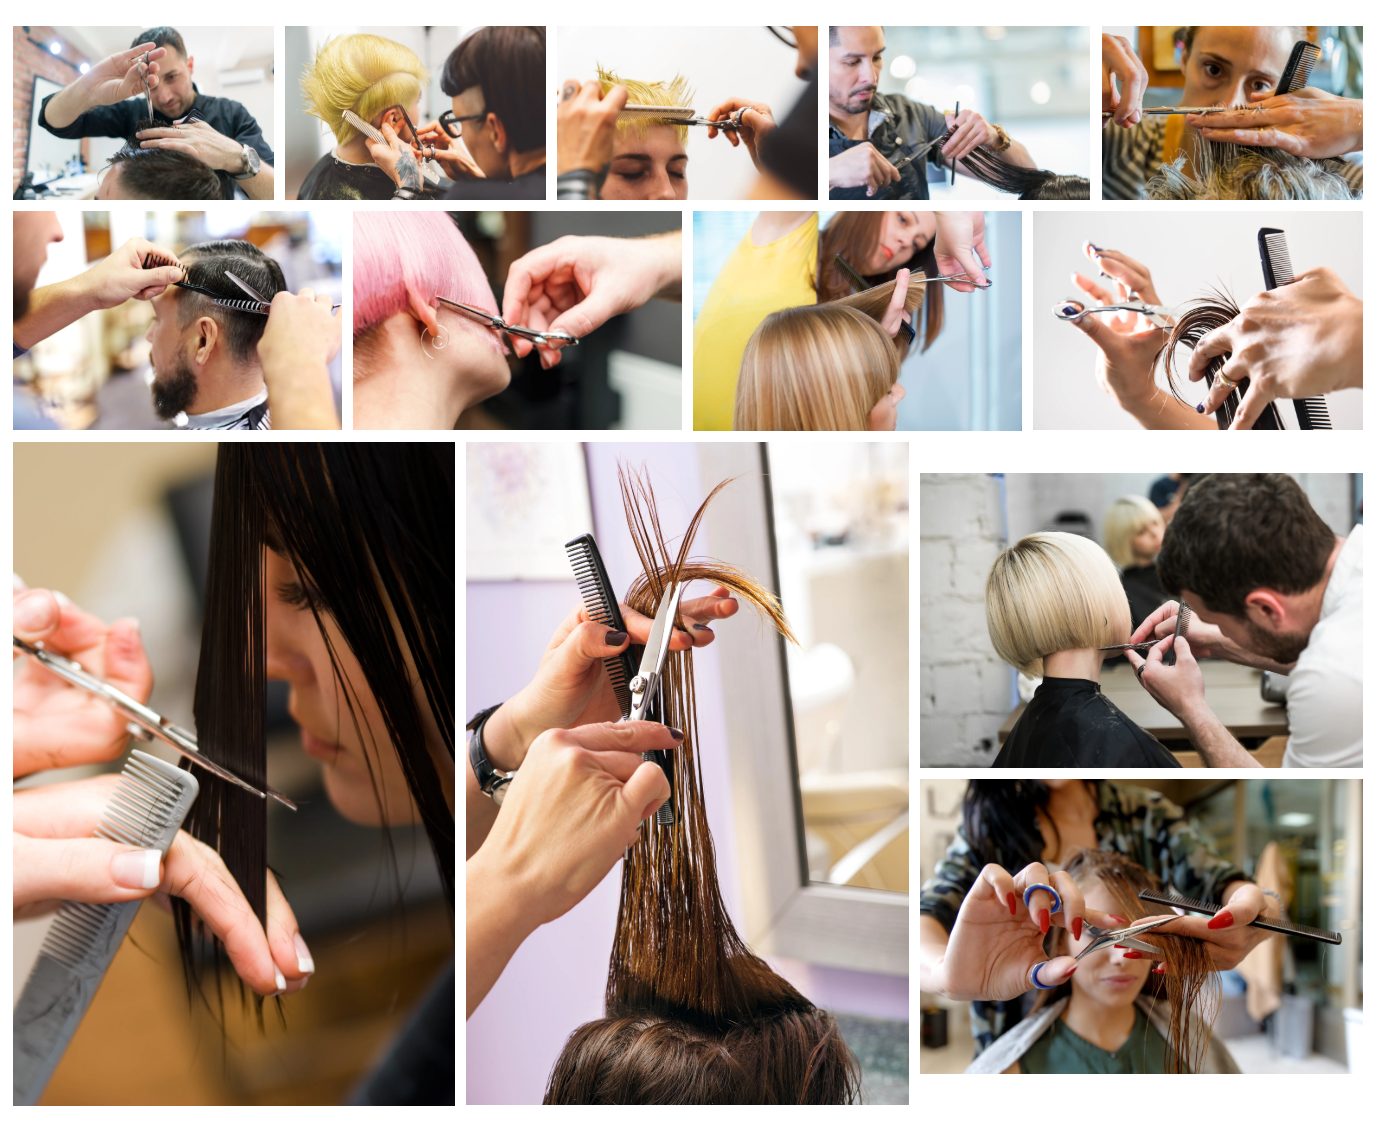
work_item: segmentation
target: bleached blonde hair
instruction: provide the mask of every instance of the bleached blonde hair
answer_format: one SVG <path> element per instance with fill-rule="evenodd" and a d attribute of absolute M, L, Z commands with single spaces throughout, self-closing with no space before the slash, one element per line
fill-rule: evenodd
<path fill-rule="evenodd" d="M 394 105 L 411 108 L 428 83 L 428 74 L 420 58 L 408 47 L 377 35 L 358 33 L 326 40 L 317 51 L 314 59 L 301 78 L 301 87 L 309 113 L 325 122 L 341 145 L 358 135 L 356 129 L 343 118 L 347 109 L 368 123 Z"/>
<path fill-rule="evenodd" d="M 622 78 L 614 72 L 603 68 L 599 65 L 597 69 L 602 95 L 606 95 L 611 86 L 622 85 L 628 89 L 628 103 L 683 108 L 691 107 L 694 92 L 684 77 L 676 74 L 671 82 L 647 82 Z M 629 132 L 638 137 L 645 137 L 652 125 L 672 125 L 680 145 L 687 144 L 688 126 L 675 124 L 671 119 L 659 120 L 652 117 L 619 117 L 616 127 L 619 134 Z"/>
<path fill-rule="evenodd" d="M 986 612 L 989 635 L 998 655 L 1028 677 L 1042 677 L 1044 657 L 1061 651 L 1100 647 L 1127 640 L 1132 627 L 1129 606 L 1116 569 L 1104 550 L 1088 538 L 1065 532 L 1042 532 L 1027 536 L 998 555 L 986 582 Z"/>
<path fill-rule="evenodd" d="M 1128 568 L 1135 563 L 1132 540 L 1154 521 L 1161 522 L 1162 518 L 1160 511 L 1148 498 L 1138 495 L 1127 495 L 1116 500 L 1109 509 L 1104 520 L 1104 547 L 1111 560 L 1121 568 Z"/>

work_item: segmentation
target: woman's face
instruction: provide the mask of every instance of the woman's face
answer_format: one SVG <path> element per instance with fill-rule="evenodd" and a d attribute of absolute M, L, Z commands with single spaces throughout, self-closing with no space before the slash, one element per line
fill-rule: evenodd
<path fill-rule="evenodd" d="M 1165 527 L 1163 521 L 1159 517 L 1148 522 L 1146 526 L 1135 535 L 1130 544 L 1135 560 L 1146 563 L 1151 561 L 1160 551 Z"/>
<path fill-rule="evenodd" d="M 1110 947 L 1080 959 L 1076 973 L 1071 979 L 1073 993 L 1108 1009 L 1120 1009 L 1132 1006 L 1154 965 L 1150 959 L 1126 959 L 1127 948 Z M 1078 883 L 1087 907 L 1111 914 L 1122 915 L 1123 910 L 1096 878 Z M 1094 942 L 1088 930 L 1083 930 L 1079 942 L 1067 931 L 1068 955 L 1077 956 Z"/>
<path fill-rule="evenodd" d="M 866 430 L 871 431 L 895 431 L 897 424 L 897 410 L 899 402 L 903 399 L 906 393 L 902 385 L 896 382 L 874 407 L 868 416 Z"/>
<path fill-rule="evenodd" d="M 1186 106 L 1241 105 L 1262 100 L 1275 88 L 1284 70 L 1297 33 L 1293 27 L 1220 26 L 1199 28 L 1183 65 L 1185 81 L 1181 104 Z"/>
<path fill-rule="evenodd" d="M 621 131 L 616 140 L 612 158 L 601 193 L 603 200 L 685 200 L 687 196 L 687 170 L 688 158 L 684 144 L 679 141 L 674 126 L 653 125 L 642 138 L 630 130 Z"/>
<path fill-rule="evenodd" d="M 890 273 L 905 265 L 915 253 L 927 247 L 935 234 L 935 214 L 931 212 L 884 211 L 878 241 L 860 271 L 868 277 Z"/>

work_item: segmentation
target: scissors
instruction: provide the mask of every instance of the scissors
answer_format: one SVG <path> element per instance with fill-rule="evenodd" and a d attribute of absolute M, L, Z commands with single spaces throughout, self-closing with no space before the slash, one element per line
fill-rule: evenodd
<path fill-rule="evenodd" d="M 714 127 L 720 130 L 740 130 L 745 107 L 733 111 L 725 118 L 713 120 L 696 115 L 691 108 L 661 106 L 633 103 L 629 103 L 619 112 L 619 117 L 627 119 L 643 119 L 660 120 L 679 125 L 686 125 Z"/>
<path fill-rule="evenodd" d="M 1096 306 L 1084 306 L 1079 300 L 1067 299 L 1059 304 L 1054 312 L 1059 319 L 1074 322 L 1089 314 L 1107 313 L 1119 311 L 1135 313 L 1143 317 L 1156 327 L 1166 329 L 1174 326 L 1174 318 L 1170 307 L 1148 304 L 1131 290 L 1125 303 Z"/>
<path fill-rule="evenodd" d="M 1140 934 L 1161 926 L 1167 919 L 1158 919 L 1145 924 L 1136 925 L 1114 930 L 1102 930 L 1085 921 L 1082 928 L 1093 938 L 1093 942 L 1079 953 L 1075 958 L 1077 960 L 1092 953 L 1116 946 L 1126 947 L 1159 958 L 1165 958 L 1165 953 L 1160 949 L 1148 943 L 1134 939 Z"/>
<path fill-rule="evenodd" d="M 226 270 L 224 275 L 228 278 L 244 292 L 257 301 L 264 307 L 260 312 L 269 313 L 271 306 L 270 301 L 231 271 Z M 334 304 L 331 308 L 332 312 L 341 308 L 339 304 Z"/>
<path fill-rule="evenodd" d="M 562 331 L 542 331 L 518 325 L 509 324 L 499 315 L 436 295 L 435 300 L 486 324 L 493 329 L 526 339 L 538 345 L 548 345 L 554 342 L 564 345 L 579 345 L 580 339 Z"/>
<path fill-rule="evenodd" d="M 678 581 L 669 587 L 662 596 L 647 643 L 644 648 L 638 673 L 630 680 L 631 708 L 625 720 L 638 721 L 647 719 L 647 714 L 653 711 L 660 718 L 665 717 L 661 677 L 673 634 L 674 623 L 685 584 Z M 671 796 L 657 812 L 657 824 L 670 826 L 674 821 L 672 761 L 668 753 L 663 751 L 646 751 L 642 760 L 658 763 L 671 783 Z"/>
<path fill-rule="evenodd" d="M 129 727 L 130 732 L 137 740 L 158 739 L 175 749 L 179 754 L 210 773 L 249 792 L 259 798 L 273 798 L 295 812 L 298 808 L 293 801 L 272 789 L 260 790 L 200 754 L 196 736 L 168 720 L 113 686 L 87 672 L 76 662 L 48 651 L 41 644 L 30 644 L 14 636 L 13 645 L 59 677 L 104 699 L 110 707 L 133 723 Z"/>
<path fill-rule="evenodd" d="M 911 163 L 923 159 L 930 150 L 941 143 L 946 138 L 940 135 L 912 153 L 894 162 L 893 166 L 896 170 L 901 169 Z"/>
<path fill-rule="evenodd" d="M 139 74 L 144 90 L 146 102 L 147 118 L 149 122 L 154 122 L 150 88 L 147 81 L 148 52 L 145 52 L 138 64 Z"/>

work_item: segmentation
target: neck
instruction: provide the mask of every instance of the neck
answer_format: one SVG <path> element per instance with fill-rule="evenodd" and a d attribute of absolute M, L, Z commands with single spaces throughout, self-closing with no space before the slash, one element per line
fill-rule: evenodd
<path fill-rule="evenodd" d="M 1063 786 L 1050 788 L 1046 807 L 1047 815 L 1057 827 L 1064 846 L 1069 833 L 1068 828 L 1091 826 L 1092 839 L 1095 820 L 1099 812 L 1098 801 L 1087 785 L 1080 781 L 1072 781 Z"/>
<path fill-rule="evenodd" d="M 543 166 L 546 162 L 546 152 L 543 146 L 537 149 L 528 150 L 521 153 L 513 153 L 510 158 L 510 174 L 513 179 Z"/>
<path fill-rule="evenodd" d="M 1072 678 L 1098 682 L 1105 654 L 1093 649 L 1076 649 L 1057 652 L 1044 657 L 1044 676 L 1058 678 Z"/>
<path fill-rule="evenodd" d="M 460 379 L 453 377 L 453 361 L 449 358 L 437 361 L 425 356 L 420 347 L 421 324 L 406 311 L 400 311 L 367 333 L 367 344 L 361 349 L 356 341 L 354 359 L 353 408 L 354 426 L 359 429 L 433 428 L 437 419 L 457 420 L 462 411 L 476 401 Z"/>
<path fill-rule="evenodd" d="M 870 111 L 868 107 L 860 113 L 850 114 L 838 111 L 835 106 L 829 106 L 829 116 L 831 121 L 844 136 L 854 140 L 866 138 Z"/>
<path fill-rule="evenodd" d="M 1146 567 L 1151 565 L 1154 561 L 1154 557 L 1135 554 L 1133 560 L 1133 567 Z"/>
<path fill-rule="evenodd" d="M 334 153 L 339 159 L 352 164 L 374 165 L 366 145 L 366 138 L 361 134 L 357 133 L 349 141 L 335 148 Z"/>
<path fill-rule="evenodd" d="M 248 400 L 262 391 L 264 384 L 261 367 L 255 364 L 251 366 L 231 366 L 215 367 L 198 374 L 198 390 L 195 398 L 187 410 L 187 415 L 201 415 Z"/>
<path fill-rule="evenodd" d="M 1106 1007 L 1092 999 L 1087 992 L 1073 989 L 1071 1001 L 1061 1017 L 1067 1026 L 1080 1037 L 1102 1049 L 1112 1052 L 1118 1051 L 1131 1035 L 1136 1019 L 1136 1006 L 1131 1002 L 1125 1006 L 1112 1008 Z"/>

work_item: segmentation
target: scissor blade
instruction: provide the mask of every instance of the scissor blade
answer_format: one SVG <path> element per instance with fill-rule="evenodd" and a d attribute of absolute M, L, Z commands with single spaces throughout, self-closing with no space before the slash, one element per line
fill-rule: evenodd
<path fill-rule="evenodd" d="M 658 678 L 663 668 L 672 636 L 673 625 L 684 584 L 675 582 L 663 595 L 642 658 L 639 674 L 653 681 Z"/>
<path fill-rule="evenodd" d="M 267 299 L 231 271 L 225 270 L 225 275 L 243 291 L 251 297 L 260 302 L 266 304 L 270 304 Z"/>

